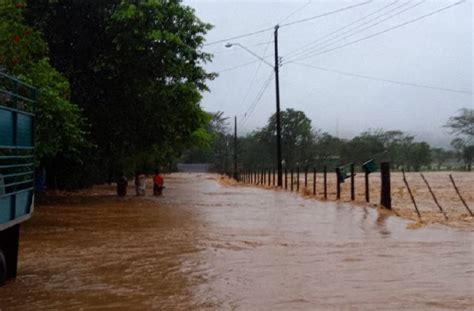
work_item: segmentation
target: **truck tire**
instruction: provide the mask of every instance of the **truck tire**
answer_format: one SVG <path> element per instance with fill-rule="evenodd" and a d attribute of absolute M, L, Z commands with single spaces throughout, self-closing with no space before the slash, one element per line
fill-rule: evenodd
<path fill-rule="evenodd" d="M 0 286 L 4 285 L 5 282 L 7 277 L 7 272 L 5 256 L 0 248 Z"/>

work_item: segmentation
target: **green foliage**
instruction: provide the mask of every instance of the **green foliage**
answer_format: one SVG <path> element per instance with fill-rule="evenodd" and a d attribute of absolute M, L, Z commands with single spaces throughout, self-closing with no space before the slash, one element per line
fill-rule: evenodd
<path fill-rule="evenodd" d="M 463 160 L 465 165 L 465 170 L 471 171 L 474 158 L 474 109 L 463 108 L 459 110 L 459 114 L 450 118 L 445 126 L 450 129 L 452 134 L 459 136 L 452 140 L 451 144 L 455 150 L 459 158 Z"/>
<path fill-rule="evenodd" d="M 47 57 L 48 49 L 46 44 L 38 32 L 26 25 L 20 9 L 10 8 L 0 9 L 0 65 L 4 66 L 8 72 L 18 77 L 22 80 L 34 86 L 38 89 L 36 112 L 36 158 L 43 162 L 52 160 L 60 153 L 64 156 L 77 157 L 81 149 L 88 146 L 85 131 L 85 123 L 81 115 L 79 108 L 68 100 L 69 90 L 69 82 L 51 66 Z"/>
<path fill-rule="evenodd" d="M 337 166 L 352 163 L 359 165 L 372 158 L 377 162 L 384 160 L 390 161 L 395 169 L 419 170 L 423 167 L 429 167 L 431 163 L 431 148 L 426 142 L 414 142 L 414 137 L 399 131 L 385 131 L 381 130 L 364 132 L 349 140 L 341 139 L 319 131 L 312 128 L 310 121 L 303 112 L 290 109 L 282 112 L 282 153 L 285 165 L 289 168 L 298 166 L 303 167 L 316 167 L 320 169 L 324 166 L 333 171 Z M 276 166 L 276 151 L 275 116 L 272 116 L 264 128 L 253 132 L 239 140 L 241 152 L 239 158 L 242 166 L 246 168 L 268 168 Z"/>
<path fill-rule="evenodd" d="M 312 131 L 311 120 L 301 111 L 297 111 L 290 108 L 281 112 L 281 140 L 282 146 L 285 146 L 282 152 L 282 159 L 287 166 L 304 165 L 310 155 L 310 149 L 307 148 L 314 139 L 314 135 Z M 260 142 L 268 151 L 275 150 L 276 142 L 276 114 L 273 114 L 268 121 L 267 125 L 255 135 L 259 138 Z M 276 157 L 272 157 L 275 153 L 273 151 L 271 159 L 272 163 L 276 161 Z"/>
<path fill-rule="evenodd" d="M 463 108 L 459 110 L 459 114 L 450 118 L 445 126 L 450 129 L 452 134 L 459 136 L 464 137 L 467 143 L 474 143 L 474 109 Z"/>
<path fill-rule="evenodd" d="M 455 156 L 454 152 L 449 150 L 445 150 L 441 148 L 432 148 L 431 151 L 431 157 L 433 161 L 436 166 L 437 170 L 441 170 L 444 164 L 449 160 L 455 158 Z"/>
<path fill-rule="evenodd" d="M 206 82 L 216 76 L 203 70 L 202 65 L 211 60 L 211 55 L 200 51 L 206 32 L 212 27 L 197 18 L 191 8 L 183 5 L 177 0 L 122 0 L 85 1 L 63 0 L 56 3 L 45 1 L 28 1 L 27 14 L 32 25 L 42 30 L 50 48 L 51 63 L 71 82 L 71 100 L 79 105 L 90 124 L 90 137 L 97 148 L 84 159 L 85 164 L 68 166 L 69 171 L 96 170 L 95 179 L 89 183 L 101 182 L 120 170 L 131 171 L 138 167 L 149 171 L 159 166 L 172 166 L 172 162 L 186 149 L 194 145 L 204 148 L 210 148 L 212 137 L 206 130 L 209 119 L 200 107 L 201 92 L 207 90 Z"/>

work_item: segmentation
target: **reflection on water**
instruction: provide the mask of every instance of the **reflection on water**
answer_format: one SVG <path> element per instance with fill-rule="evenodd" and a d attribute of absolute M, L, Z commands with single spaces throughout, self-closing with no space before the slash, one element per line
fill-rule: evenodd
<path fill-rule="evenodd" d="M 430 227 L 408 231 L 403 220 L 375 210 L 334 203 L 324 203 L 305 199 L 289 193 L 269 191 L 248 187 L 222 187 L 206 175 L 173 175 L 167 179 L 168 187 L 164 197 L 143 199 L 132 197 L 121 200 L 98 191 L 103 195 L 67 197 L 55 205 L 39 208 L 34 218 L 23 227 L 18 279 L 0 289 L 0 308 L 25 310 L 42 309 L 144 309 L 187 310 L 200 309 L 247 310 L 418 309 L 470 309 L 474 307 L 473 230 L 460 230 L 442 227 Z"/>

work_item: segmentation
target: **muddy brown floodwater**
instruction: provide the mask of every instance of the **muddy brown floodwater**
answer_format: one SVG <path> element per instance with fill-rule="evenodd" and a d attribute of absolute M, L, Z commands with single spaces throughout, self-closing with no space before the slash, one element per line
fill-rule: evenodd
<path fill-rule="evenodd" d="M 23 225 L 18 278 L 0 289 L 0 310 L 6 310 L 261 310 L 473 310 L 474 303 L 474 228 L 457 229 L 435 224 L 415 230 L 407 229 L 407 221 L 381 213 L 371 208 L 354 207 L 346 203 L 322 202 L 303 198 L 295 194 L 248 187 L 222 186 L 210 175 L 175 174 L 166 178 L 167 188 L 162 198 L 138 198 L 130 196 L 122 200 L 112 196 L 112 188 L 99 187 L 89 191 L 55 198 L 55 202 L 37 209 L 33 218 Z"/>

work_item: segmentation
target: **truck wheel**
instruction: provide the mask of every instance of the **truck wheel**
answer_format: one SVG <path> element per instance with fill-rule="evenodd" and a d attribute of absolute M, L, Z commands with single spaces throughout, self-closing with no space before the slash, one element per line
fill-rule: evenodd
<path fill-rule="evenodd" d="M 6 262 L 5 257 L 1 249 L 0 250 L 0 286 L 4 284 L 6 280 L 7 274 Z"/>

